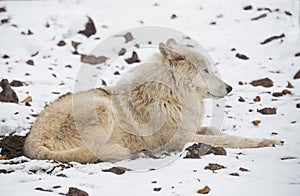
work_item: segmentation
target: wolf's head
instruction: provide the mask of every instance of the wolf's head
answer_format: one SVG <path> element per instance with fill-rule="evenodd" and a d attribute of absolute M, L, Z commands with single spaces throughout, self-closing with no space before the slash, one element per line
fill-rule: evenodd
<path fill-rule="evenodd" d="M 232 87 L 222 81 L 219 77 L 215 75 L 211 68 L 209 60 L 201 53 L 196 51 L 189 47 L 182 45 L 178 44 L 174 39 L 169 39 L 166 44 L 162 43 L 159 44 L 159 49 L 161 54 L 164 59 L 165 64 L 167 64 L 175 69 L 184 75 L 196 89 L 203 98 L 222 97 L 226 96 L 232 89 Z"/>

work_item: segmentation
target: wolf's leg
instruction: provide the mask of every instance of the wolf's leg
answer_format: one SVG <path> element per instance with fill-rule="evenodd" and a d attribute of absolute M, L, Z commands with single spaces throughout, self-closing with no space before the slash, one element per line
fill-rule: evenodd
<path fill-rule="evenodd" d="M 91 163 L 95 162 L 104 161 L 114 162 L 126 159 L 130 159 L 135 158 L 135 153 L 131 151 L 116 144 L 110 143 L 106 143 L 106 144 L 99 146 L 93 146 L 93 148 L 92 149 L 85 146 L 78 147 L 66 150 L 58 151 L 51 151 L 47 149 L 44 147 L 46 151 L 45 152 L 47 153 L 42 154 L 41 153 L 39 157 L 36 158 L 41 159 L 53 159 L 59 161 L 65 162 L 69 162 L 74 161 L 82 163 Z"/>
<path fill-rule="evenodd" d="M 209 144 L 216 147 L 238 148 L 252 148 L 269 147 L 277 145 L 283 145 L 283 142 L 278 140 L 262 139 L 257 139 L 247 138 L 229 135 L 203 135 L 195 134 L 195 135 L 192 139 L 191 138 L 192 142 L 204 143 Z"/>
<path fill-rule="evenodd" d="M 125 148 L 117 144 L 109 142 L 103 145 L 96 149 L 95 150 L 95 156 L 96 156 L 102 161 L 116 162 L 119 161 L 127 159 L 133 159 L 137 157 L 136 152 L 126 148 Z"/>
<path fill-rule="evenodd" d="M 205 135 L 228 135 L 222 131 L 221 132 L 218 128 L 214 127 L 206 126 L 202 126 L 204 127 L 200 127 L 196 133 L 196 134 Z"/>

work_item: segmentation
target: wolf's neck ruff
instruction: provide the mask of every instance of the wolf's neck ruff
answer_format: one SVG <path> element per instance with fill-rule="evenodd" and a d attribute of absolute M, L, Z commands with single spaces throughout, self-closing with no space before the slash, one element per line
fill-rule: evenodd
<path fill-rule="evenodd" d="M 116 120 L 125 131 L 140 136 L 149 136 L 164 129 L 167 133 L 162 134 L 174 135 L 178 130 L 188 129 L 196 131 L 200 124 L 201 115 L 198 111 L 203 111 L 198 107 L 203 107 L 202 103 L 194 89 L 191 88 L 190 82 L 184 75 L 168 65 L 163 64 L 161 60 L 154 63 L 141 65 L 130 72 L 129 75 L 130 80 L 127 79 L 118 83 L 115 87 L 112 99 L 115 110 Z M 165 130 L 164 126 L 171 127 L 173 129 Z M 149 70 L 146 72 L 143 70 Z"/>

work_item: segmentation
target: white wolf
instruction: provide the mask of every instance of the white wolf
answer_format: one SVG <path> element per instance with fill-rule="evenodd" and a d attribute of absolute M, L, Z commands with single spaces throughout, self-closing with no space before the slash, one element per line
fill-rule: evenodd
<path fill-rule="evenodd" d="M 133 158 L 138 151 L 145 150 L 156 150 L 180 151 L 186 143 L 191 142 L 204 143 L 219 147 L 238 148 L 253 148 L 282 145 L 282 141 L 265 139 L 252 139 L 229 135 L 211 127 L 199 127 L 204 110 L 202 100 L 206 98 L 225 97 L 233 89 L 212 72 L 209 62 L 204 55 L 188 47 L 179 44 L 173 39 L 169 39 L 166 44 L 160 43 L 159 48 L 160 54 L 155 55 L 150 62 L 139 66 L 128 73 L 123 80 L 113 87 L 105 89 L 97 89 L 72 95 L 68 94 L 61 97 L 41 112 L 25 141 L 24 150 L 26 156 L 37 159 L 52 159 L 65 162 L 74 161 L 83 163 L 103 161 L 116 161 Z"/>

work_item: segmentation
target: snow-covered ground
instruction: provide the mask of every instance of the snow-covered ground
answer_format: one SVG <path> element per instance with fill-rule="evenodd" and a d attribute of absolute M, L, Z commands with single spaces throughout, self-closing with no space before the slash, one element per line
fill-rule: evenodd
<path fill-rule="evenodd" d="M 79 55 L 74 55 L 72 41 L 81 43 L 78 47 L 78 53 L 87 54 L 105 38 L 130 28 L 146 26 L 160 26 L 174 29 L 190 36 L 208 50 L 222 78 L 234 87 L 233 92 L 220 102 L 225 102 L 224 117 L 216 124 L 228 133 L 241 136 L 278 139 L 285 141 L 284 146 L 272 148 L 252 149 L 227 149 L 227 156 L 208 155 L 198 159 L 184 159 L 180 157 L 176 160 L 150 171 L 153 165 L 157 166 L 157 160 L 143 159 L 112 164 L 104 163 L 83 165 L 78 163 L 64 164 L 48 161 L 29 160 L 24 157 L 16 158 L 12 161 L 20 164 L 7 164 L 8 160 L 0 160 L 0 169 L 15 171 L 8 174 L 0 174 L 0 195 L 34 195 L 67 193 L 69 187 L 76 187 L 85 191 L 91 195 L 198 195 L 197 191 L 206 186 L 210 187 L 209 195 L 279 195 L 300 195 L 300 134 L 299 109 L 295 106 L 300 102 L 300 79 L 294 79 L 294 75 L 300 70 L 300 42 L 299 20 L 300 0 L 274 0 L 264 1 L 236 0 L 224 1 L 214 0 L 206 1 L 188 0 L 159 1 L 147 0 L 132 1 L 114 0 L 79 0 L 73 1 L 61 0 L 59 1 L 0 1 L 0 8 L 5 7 L 5 11 L 0 12 L 0 79 L 17 80 L 24 82 L 25 86 L 13 88 L 21 101 L 30 95 L 33 100 L 28 107 L 23 103 L 0 103 L 0 136 L 10 134 L 25 135 L 43 107 L 65 93 L 73 91 L 75 80 L 82 65 Z M 111 73 L 105 75 L 108 85 L 119 79 L 127 69 L 133 67 L 120 60 L 116 62 Z M 76 32 L 83 29 L 88 16 L 93 20 L 97 30 L 96 34 L 88 38 Z M 143 171 L 128 171 L 121 175 L 101 171 L 114 166 L 121 166 L 132 169 L 142 163 L 144 167 Z M 251 86 L 251 81 L 268 77 L 275 83 L 271 88 Z M 213 172 L 203 168 L 210 163 L 219 163 L 227 168 Z M 277 114 L 266 116 L 256 111 L 266 107 L 276 107 Z M 211 123 L 211 106 L 214 102 L 207 100 L 208 110 L 204 123 Z M 260 44 L 269 37 L 284 34 L 285 38 L 277 39 L 265 44 Z M 286 88 L 292 93 L 277 97 L 271 95 L 275 92 L 280 92 Z M 143 61 L 150 57 L 151 51 L 138 57 Z M 248 56 L 247 60 L 235 57 L 237 53 Z M 258 126 L 253 125 L 254 119 L 261 121 Z M 64 46 L 56 45 L 62 40 L 66 42 Z M 256 96 L 261 97 L 259 102 L 252 101 Z M 33 60 L 34 65 L 28 65 L 27 60 Z M 34 190 L 38 187 L 51 191 Z M 293 88 L 287 88 L 288 82 L 292 84 Z M 240 167 L 250 171 L 239 171 Z M 251 9 L 243 9 L 251 4 Z M 113 74 L 117 70 L 121 75 Z M 239 101 L 241 96 L 245 101 Z M 132 56 L 126 53 L 126 57 Z"/>

